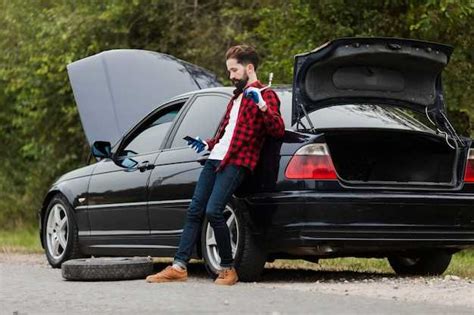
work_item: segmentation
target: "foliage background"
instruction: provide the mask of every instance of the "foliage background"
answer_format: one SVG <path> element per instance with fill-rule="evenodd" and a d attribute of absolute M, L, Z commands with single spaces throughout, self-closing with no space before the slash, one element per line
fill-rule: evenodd
<path fill-rule="evenodd" d="M 207 68 L 226 81 L 224 53 L 230 45 L 245 42 L 257 47 L 264 61 L 259 72 L 263 78 L 270 71 L 275 73 L 274 83 L 291 83 L 293 55 L 313 49 L 331 39 L 347 36 L 378 36 L 414 38 L 451 44 L 456 48 L 444 75 L 448 113 L 461 134 L 469 135 L 469 118 L 474 119 L 474 67 L 474 2 L 470 0 L 412 0 L 381 0 L 377 1 L 333 0 L 308 1 L 298 0 L 225 1 L 185 0 L 168 1 L 148 0 L 0 0 L 0 228 L 30 227 L 37 225 L 36 212 L 49 185 L 61 174 L 84 164 L 89 151 L 68 81 L 66 67 L 68 63 L 108 49 L 125 48 L 145 49 L 164 52 Z"/>

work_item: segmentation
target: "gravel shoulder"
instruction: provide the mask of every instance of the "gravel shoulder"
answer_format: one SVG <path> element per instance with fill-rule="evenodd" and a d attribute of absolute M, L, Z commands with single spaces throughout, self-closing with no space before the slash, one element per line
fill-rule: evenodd
<path fill-rule="evenodd" d="M 441 314 L 445 313 L 474 314 L 474 280 L 447 275 L 439 277 L 398 277 L 392 274 L 375 274 L 356 272 L 327 272 L 308 270 L 294 270 L 266 268 L 262 283 L 240 283 L 232 287 L 215 286 L 207 275 L 202 265 L 198 263 L 191 264 L 189 270 L 190 279 L 185 283 L 149 284 L 142 280 L 99 282 L 76 282 L 63 280 L 60 269 L 52 269 L 42 254 L 17 254 L 1 253 L 0 258 L 0 298 L 5 306 L 0 312 L 24 314 L 62 313 L 66 310 L 73 313 L 127 313 L 132 312 L 151 313 L 159 311 L 174 313 L 188 312 L 199 313 L 260 313 L 283 314 L 292 312 L 309 313 L 318 310 L 318 313 L 331 313 L 336 312 L 357 314 L 371 312 L 388 314 L 411 313 Z M 154 270 L 158 271 L 167 264 L 156 262 Z"/>

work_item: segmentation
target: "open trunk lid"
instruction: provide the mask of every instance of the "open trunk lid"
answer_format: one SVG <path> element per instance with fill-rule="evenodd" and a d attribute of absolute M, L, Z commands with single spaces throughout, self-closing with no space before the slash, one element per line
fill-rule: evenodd
<path fill-rule="evenodd" d="M 134 125 L 149 112 L 168 99 L 174 96 L 191 91 L 211 87 L 221 86 L 215 75 L 199 67 L 169 55 L 145 50 L 121 49 L 107 51 L 73 62 L 67 66 L 68 73 L 84 131 L 90 145 L 97 140 L 109 141 L 113 145 Z"/>
<path fill-rule="evenodd" d="M 301 105 L 309 112 L 328 106 L 340 103 L 374 102 L 406 107 L 422 112 L 429 111 L 443 112 L 444 108 L 441 78 L 441 72 L 449 61 L 453 48 L 447 45 L 415 40 L 392 38 L 342 38 L 327 43 L 313 51 L 295 56 L 293 91 L 293 98 L 292 125 L 305 113 L 301 110 Z"/>

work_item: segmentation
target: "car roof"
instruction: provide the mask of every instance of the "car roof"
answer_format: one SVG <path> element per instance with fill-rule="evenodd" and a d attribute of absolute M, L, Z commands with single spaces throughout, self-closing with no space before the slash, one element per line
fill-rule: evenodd
<path fill-rule="evenodd" d="M 227 86 L 225 87 L 218 87 L 206 88 L 198 90 L 192 91 L 178 95 L 170 99 L 165 103 L 167 103 L 181 99 L 190 97 L 197 94 L 212 93 L 212 92 L 221 93 L 232 95 L 235 88 L 236 87 Z M 291 86 L 289 85 L 276 85 L 271 87 L 271 88 L 277 92 L 281 91 L 287 91 L 291 92 Z"/>

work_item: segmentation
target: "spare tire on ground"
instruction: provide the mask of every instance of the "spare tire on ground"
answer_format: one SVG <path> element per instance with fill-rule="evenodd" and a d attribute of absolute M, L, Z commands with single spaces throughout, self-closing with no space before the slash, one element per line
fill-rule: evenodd
<path fill-rule="evenodd" d="M 101 257 L 99 258 L 75 259 L 64 262 L 61 267 L 62 271 L 62 276 L 67 280 L 97 281 L 112 280 L 121 280 L 144 279 L 149 275 L 153 273 L 153 261 L 151 257 Z"/>

